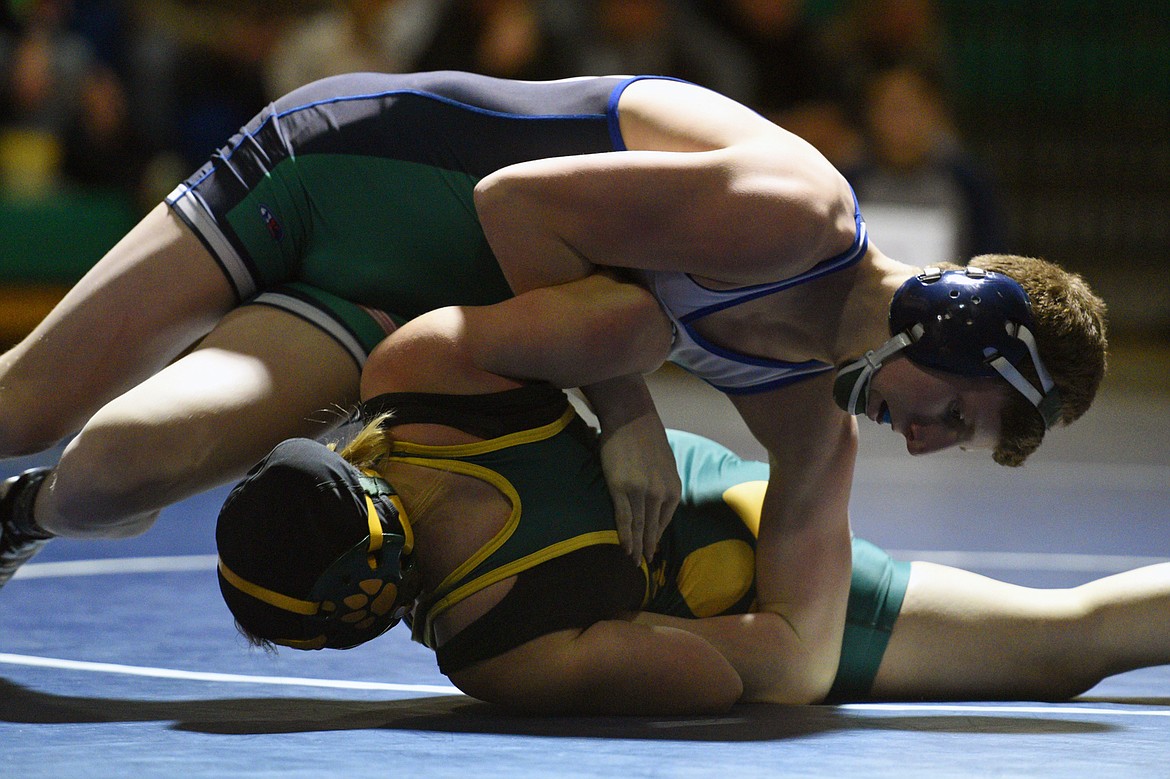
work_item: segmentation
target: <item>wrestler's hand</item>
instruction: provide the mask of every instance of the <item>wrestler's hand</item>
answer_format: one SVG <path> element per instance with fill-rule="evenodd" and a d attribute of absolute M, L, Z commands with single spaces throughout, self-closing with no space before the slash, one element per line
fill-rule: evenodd
<path fill-rule="evenodd" d="M 681 496 L 681 484 L 675 460 L 666 437 L 665 431 L 642 376 L 626 376 L 582 388 L 598 418 L 601 429 L 601 462 L 614 505 L 618 534 L 623 548 L 635 561 L 652 560 L 661 536 L 673 516 Z"/>

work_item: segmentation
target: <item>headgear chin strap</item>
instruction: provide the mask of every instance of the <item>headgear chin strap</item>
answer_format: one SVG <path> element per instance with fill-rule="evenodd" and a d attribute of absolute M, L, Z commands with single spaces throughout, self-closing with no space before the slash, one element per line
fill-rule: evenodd
<path fill-rule="evenodd" d="M 839 369 L 833 388 L 834 397 L 839 407 L 854 415 L 865 414 L 871 379 L 883 363 L 912 343 L 915 338 L 911 332 L 898 333 L 876 350 L 870 350 L 861 358 Z"/>
<path fill-rule="evenodd" d="M 1027 295 L 1017 281 L 1003 274 L 972 267 L 945 272 L 927 267 L 923 273 L 904 282 L 891 301 L 889 320 L 892 337 L 882 346 L 840 369 L 834 384 L 834 399 L 841 408 L 852 414 L 865 414 L 871 379 L 884 362 L 902 351 L 914 363 L 948 373 L 973 377 L 1000 376 L 1035 406 L 1049 429 L 1060 420 L 1060 396 L 1040 357 L 1033 332 L 1035 325 Z M 1041 386 L 1035 387 L 1018 369 L 1026 360 L 1032 362 Z"/>

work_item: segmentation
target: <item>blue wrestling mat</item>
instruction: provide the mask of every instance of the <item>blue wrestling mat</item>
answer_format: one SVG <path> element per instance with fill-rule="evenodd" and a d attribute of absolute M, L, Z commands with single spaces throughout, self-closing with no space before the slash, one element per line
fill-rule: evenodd
<path fill-rule="evenodd" d="M 221 489 L 166 510 L 154 529 L 139 539 L 117 542 L 55 542 L 0 593 L 0 778 L 261 777 L 717 777 L 1163 777 L 1170 776 L 1170 667 L 1118 675 L 1072 703 L 930 703 L 800 707 L 741 706 L 716 718 L 531 718 L 514 716 L 461 695 L 437 672 L 432 655 L 400 628 L 355 651 L 268 654 L 248 647 L 236 633 L 218 592 L 214 570 L 213 519 L 226 492 Z M 903 556 L 933 559 L 1028 585 L 1065 586 L 1170 556 L 1170 401 L 1112 394 L 1079 425 L 1055 434 L 1033 463 L 1010 474 L 973 454 L 910 460 L 887 430 L 866 431 L 854 500 L 856 532 Z M 747 456 L 760 455 L 723 398 L 669 372 L 653 383 L 667 423 L 720 439 Z M 3 475 L 27 466 L 26 461 L 6 461 Z"/>

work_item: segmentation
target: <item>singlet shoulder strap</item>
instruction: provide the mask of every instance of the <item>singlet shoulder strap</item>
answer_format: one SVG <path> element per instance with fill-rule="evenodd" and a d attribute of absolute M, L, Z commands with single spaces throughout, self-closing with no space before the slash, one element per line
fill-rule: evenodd
<path fill-rule="evenodd" d="M 555 421 L 563 415 L 569 401 L 561 390 L 547 383 L 533 383 L 512 390 L 478 395 L 452 395 L 432 393 L 389 393 L 377 396 L 362 403 L 360 409 L 362 420 L 368 423 L 384 414 L 392 414 L 390 424 L 427 423 L 446 425 L 485 439 L 493 439 L 519 431 L 540 427 Z"/>
<path fill-rule="evenodd" d="M 694 288 L 691 299 L 699 305 L 684 313 L 679 312 L 679 321 L 685 325 L 710 314 L 814 280 L 851 266 L 861 260 L 868 250 L 868 234 L 857 197 L 851 189 L 854 205 L 855 231 L 853 241 L 849 248 L 835 256 L 821 261 L 806 271 L 786 279 L 726 290 L 714 290 L 703 286 L 687 276 Z"/>

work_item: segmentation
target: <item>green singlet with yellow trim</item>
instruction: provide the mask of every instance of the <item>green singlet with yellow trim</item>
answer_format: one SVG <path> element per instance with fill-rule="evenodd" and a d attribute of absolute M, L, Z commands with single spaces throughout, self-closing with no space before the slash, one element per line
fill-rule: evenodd
<path fill-rule="evenodd" d="M 495 486 L 513 507 L 503 529 L 458 568 L 414 611 L 414 638 L 435 649 L 445 673 L 501 653 L 533 638 L 569 626 L 580 627 L 638 609 L 690 619 L 748 612 L 755 606 L 755 540 L 769 468 L 766 464 L 742 459 L 721 445 L 696 435 L 675 430 L 667 431 L 683 485 L 682 500 L 653 561 L 638 568 L 619 551 L 612 504 L 601 468 L 596 435 L 575 413 L 559 391 L 541 384 L 503 393 L 475 397 L 414 394 L 378 398 L 377 411 L 401 408 L 395 422 L 431 421 L 463 428 L 472 407 L 497 424 L 509 414 L 525 423 L 497 429 L 483 442 L 457 446 L 425 446 L 397 440 L 390 459 L 472 476 Z M 909 564 L 897 563 L 871 543 L 854 540 L 854 567 L 841 665 L 831 698 L 838 700 L 864 698 L 872 684 L 908 583 Z M 476 591 L 515 575 L 518 582 L 499 604 L 443 645 L 436 648 L 432 627 L 434 618 Z"/>

